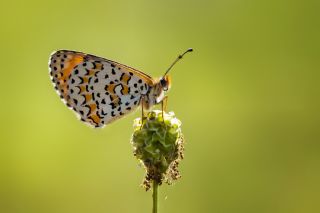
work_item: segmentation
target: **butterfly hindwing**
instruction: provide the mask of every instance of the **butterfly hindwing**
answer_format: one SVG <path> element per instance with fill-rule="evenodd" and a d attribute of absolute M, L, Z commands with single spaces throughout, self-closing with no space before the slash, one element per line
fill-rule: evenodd
<path fill-rule="evenodd" d="M 101 127 L 123 116 L 138 107 L 142 96 L 146 94 L 152 84 L 152 78 L 134 69 L 113 61 L 79 52 L 65 50 L 61 50 L 52 54 L 49 63 L 51 77 L 56 89 L 67 106 L 71 108 L 80 116 L 81 120 L 95 127 Z"/>

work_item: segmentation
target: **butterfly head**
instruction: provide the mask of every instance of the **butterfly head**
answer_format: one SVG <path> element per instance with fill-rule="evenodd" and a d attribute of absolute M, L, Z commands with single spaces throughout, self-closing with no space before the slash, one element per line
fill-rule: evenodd
<path fill-rule="evenodd" d="M 166 92 L 170 89 L 171 85 L 171 77 L 169 75 L 165 75 L 165 76 L 161 78 L 159 82 L 161 87 L 164 92 Z"/>
<path fill-rule="evenodd" d="M 161 102 L 165 96 L 165 93 L 169 91 L 171 84 L 171 78 L 167 75 L 163 77 L 162 77 L 155 83 L 151 92 L 150 93 L 154 100 L 154 104 L 157 104 Z"/>
<path fill-rule="evenodd" d="M 156 101 L 155 101 L 157 104 L 161 102 L 165 96 L 165 95 L 169 90 L 171 86 L 171 77 L 168 75 L 164 75 L 155 86 Z"/>

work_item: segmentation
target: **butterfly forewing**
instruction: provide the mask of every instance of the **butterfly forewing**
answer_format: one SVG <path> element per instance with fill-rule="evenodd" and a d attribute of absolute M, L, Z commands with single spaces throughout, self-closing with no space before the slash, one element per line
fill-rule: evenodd
<path fill-rule="evenodd" d="M 110 60 L 79 52 L 64 50 L 60 50 L 51 55 L 49 63 L 51 77 L 57 91 L 68 107 L 72 108 L 76 113 L 80 116 L 81 120 L 95 127 L 101 127 L 119 118 L 133 110 L 139 105 L 142 96 L 146 94 L 149 88 L 153 86 L 153 79 L 149 76 L 139 71 L 127 66 Z"/>

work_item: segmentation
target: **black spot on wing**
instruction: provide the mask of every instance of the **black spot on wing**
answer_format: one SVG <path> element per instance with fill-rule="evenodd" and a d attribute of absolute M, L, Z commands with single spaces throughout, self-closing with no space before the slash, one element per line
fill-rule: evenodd
<path fill-rule="evenodd" d="M 80 79 L 80 84 L 83 84 L 84 82 L 84 81 L 83 77 L 79 77 L 81 76 L 77 77 Z"/>
<path fill-rule="evenodd" d="M 89 75 L 90 74 L 90 70 L 86 68 L 85 67 L 86 72 L 85 75 Z"/>
<path fill-rule="evenodd" d="M 91 84 L 91 82 L 93 78 L 94 77 L 89 77 L 88 82 L 88 84 Z"/>
<path fill-rule="evenodd" d="M 86 103 L 86 99 L 85 95 L 81 95 L 84 99 L 81 105 L 84 105 Z"/>
<path fill-rule="evenodd" d="M 86 116 L 90 115 L 91 111 L 91 108 L 87 105 L 83 106 L 87 108 L 88 108 L 88 112 Z"/>
<path fill-rule="evenodd" d="M 121 82 L 123 78 L 125 74 L 126 73 L 122 73 L 122 74 L 120 77 Z"/>
<path fill-rule="evenodd" d="M 115 103 L 111 103 L 109 104 L 113 110 L 114 109 L 117 107 Z"/>
<path fill-rule="evenodd" d="M 78 100 L 77 99 L 73 99 L 74 104 L 77 105 L 78 104 Z"/>
<path fill-rule="evenodd" d="M 105 118 L 104 117 L 103 115 L 102 117 L 98 111 L 94 113 L 101 119 Z M 102 121 L 102 123 L 103 123 L 103 122 Z"/>
<path fill-rule="evenodd" d="M 109 114 L 106 112 L 104 112 L 103 108 L 101 112 L 103 116 L 105 116 Z"/>

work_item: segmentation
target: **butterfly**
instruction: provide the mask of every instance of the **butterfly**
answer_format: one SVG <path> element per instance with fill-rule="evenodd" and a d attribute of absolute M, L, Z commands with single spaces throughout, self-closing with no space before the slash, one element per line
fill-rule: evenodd
<path fill-rule="evenodd" d="M 94 127 L 102 127 L 114 121 L 135 110 L 138 106 L 142 105 L 142 110 L 149 110 L 153 106 L 162 102 L 166 96 L 165 93 L 170 89 L 171 83 L 168 73 L 175 63 L 187 53 L 192 51 L 192 49 L 188 49 L 176 59 L 161 78 L 155 79 L 141 71 L 125 65 L 105 58 L 70 50 L 59 50 L 52 53 L 49 60 L 49 70 L 50 76 L 55 88 L 63 102 L 77 114 L 82 121 Z"/>

